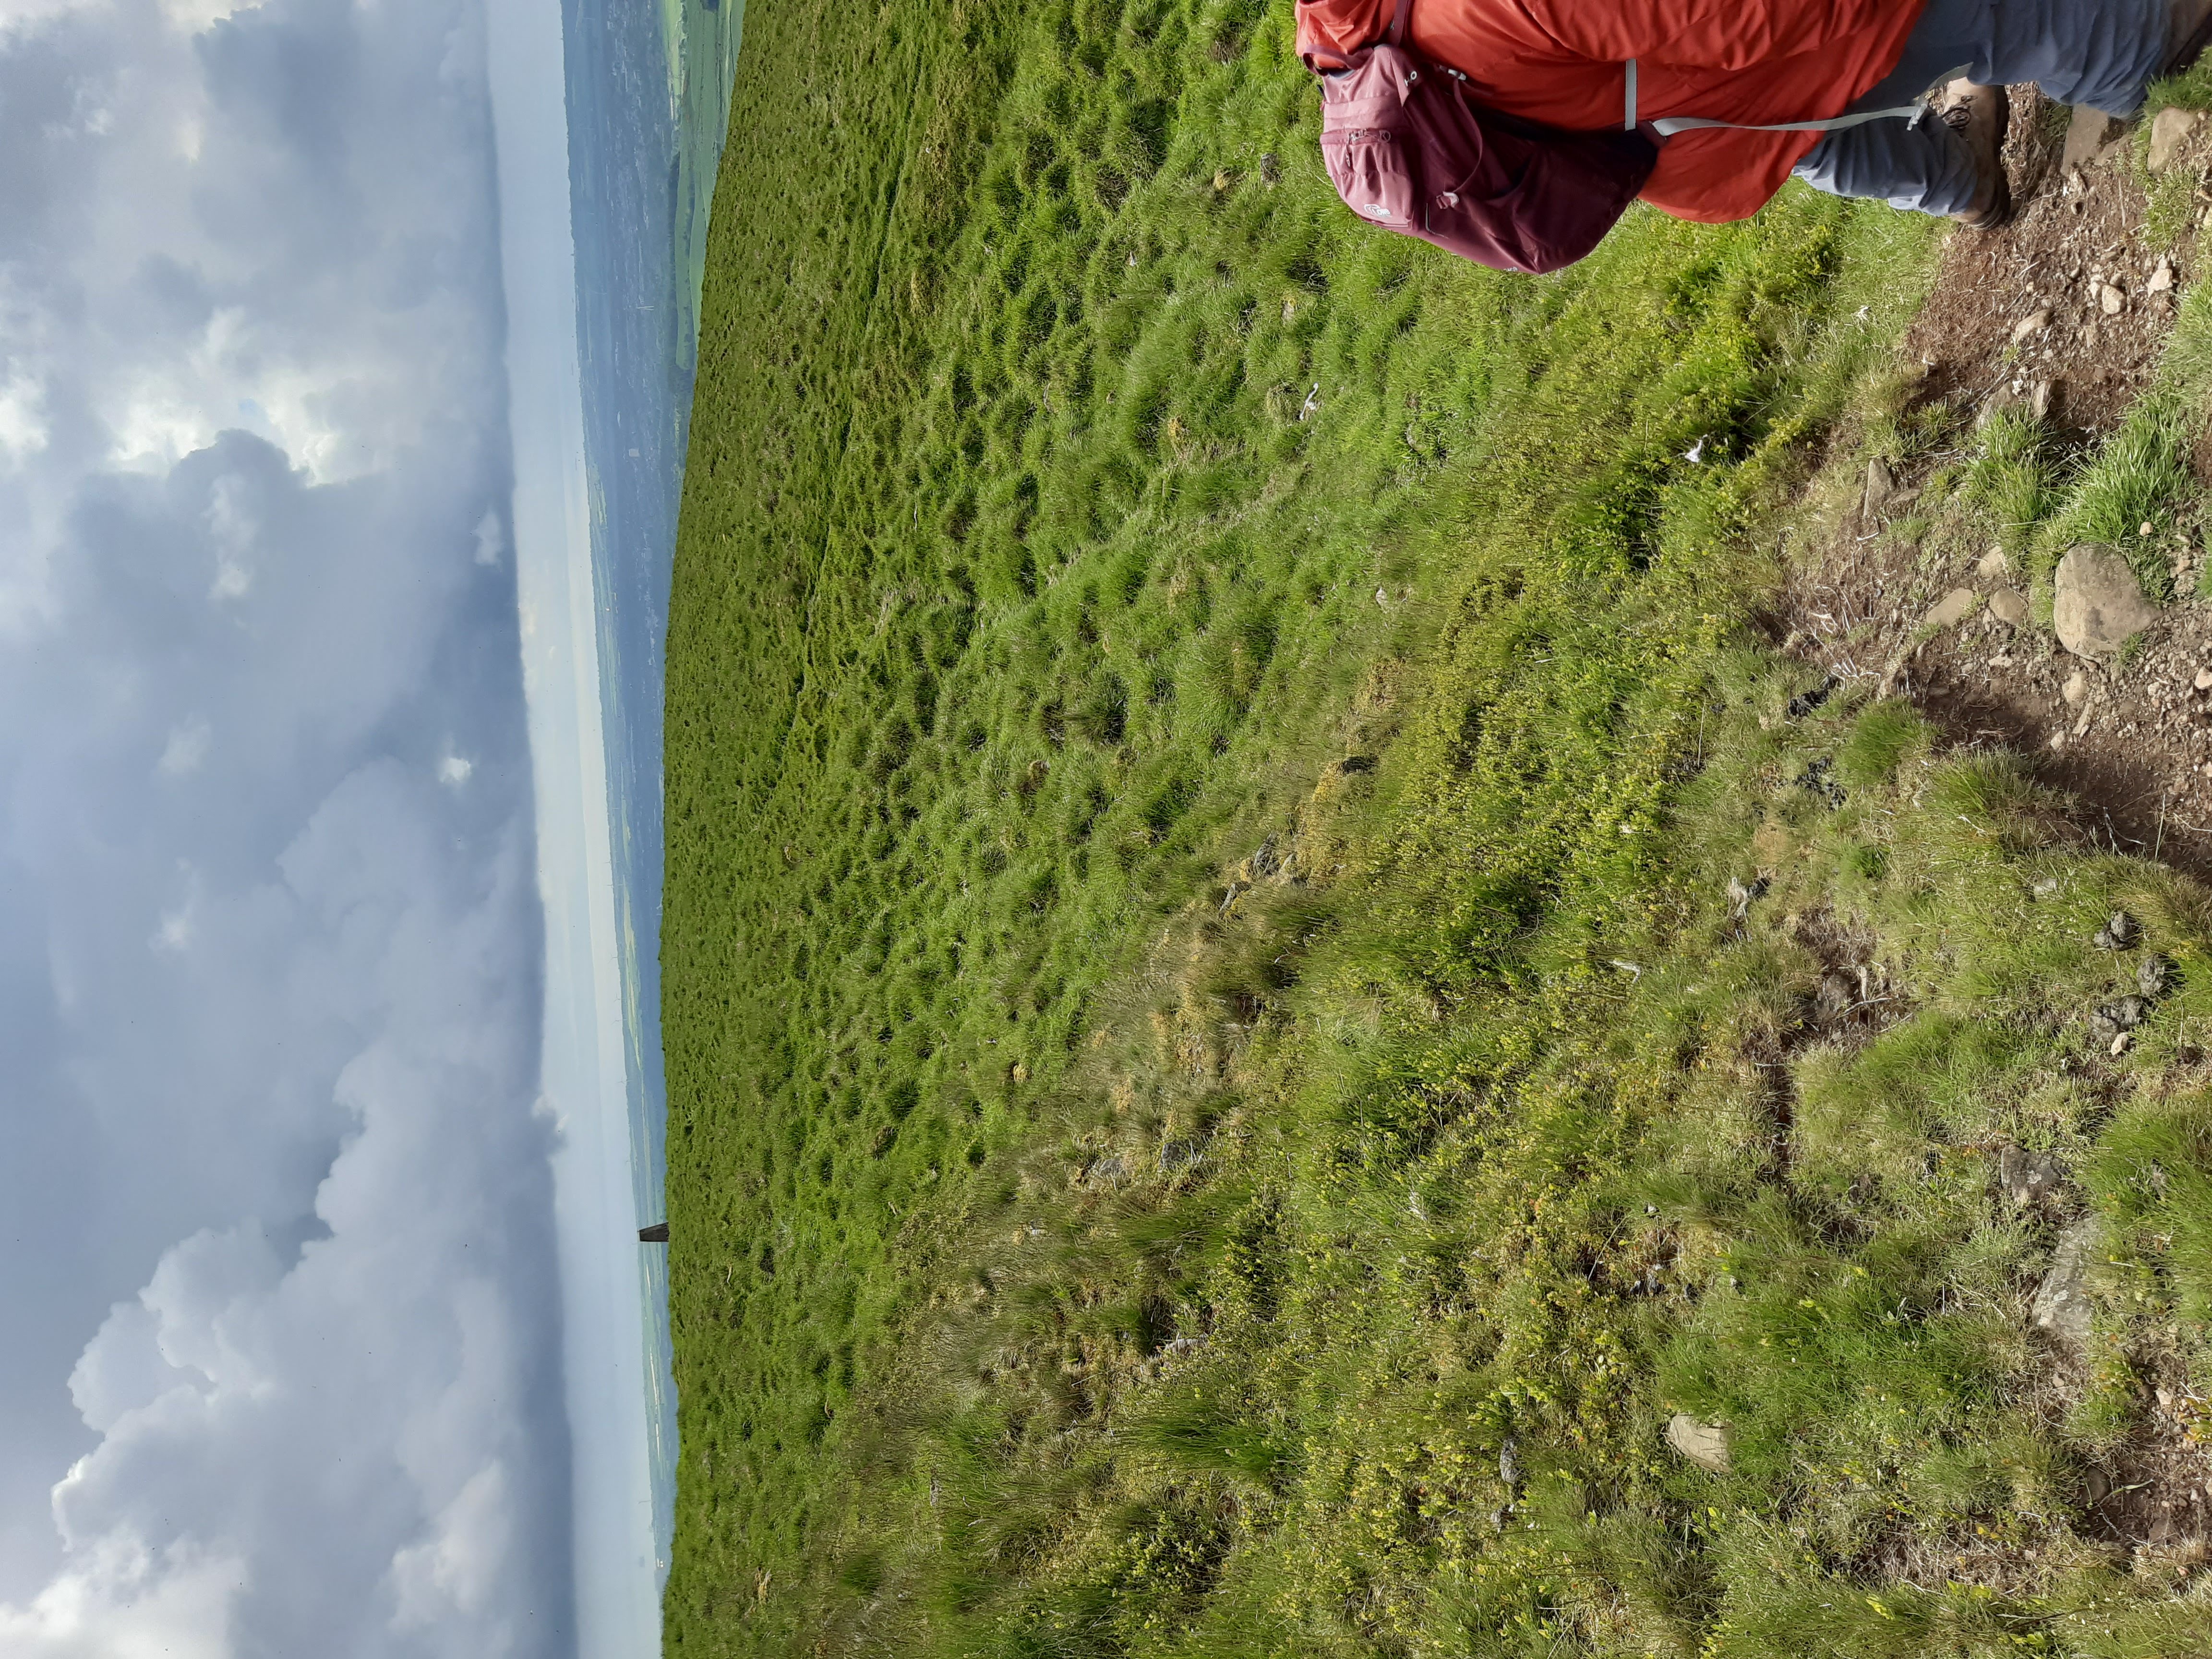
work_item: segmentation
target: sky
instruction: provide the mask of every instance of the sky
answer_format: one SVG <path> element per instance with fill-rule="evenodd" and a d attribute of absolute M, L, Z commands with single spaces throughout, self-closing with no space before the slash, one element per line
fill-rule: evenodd
<path fill-rule="evenodd" d="M 563 1314 L 563 1270 L 611 1214 L 580 1174 L 594 1127 L 576 1119 L 593 1040 L 544 1013 L 547 991 L 588 1004 L 595 971 L 582 876 L 544 874 L 528 737 L 537 728 L 577 750 L 542 845 L 582 859 L 591 735 L 547 714 L 546 691 L 589 660 L 536 647 L 526 705 L 517 563 L 540 570 L 533 639 L 573 556 L 559 420 L 566 223 L 554 0 L 0 0 L 0 1650 L 11 1659 L 556 1654 L 574 1650 L 580 1599 L 595 1653 L 637 1608 L 627 1572 L 627 1449 L 568 1428 L 571 1408 L 618 1384 L 571 1374 L 608 1336 Z M 614 1516 L 572 1576 L 571 1504 L 590 1497 Z"/>

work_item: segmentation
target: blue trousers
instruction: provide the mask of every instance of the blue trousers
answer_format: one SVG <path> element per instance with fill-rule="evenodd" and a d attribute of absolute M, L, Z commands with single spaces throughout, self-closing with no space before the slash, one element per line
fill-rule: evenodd
<path fill-rule="evenodd" d="M 1903 105 L 1940 82 L 1961 75 L 1984 86 L 2035 82 L 2051 99 L 2125 118 L 2136 114 L 2167 51 L 2168 0 L 1929 0 L 1894 70 L 1853 106 L 1856 110 Z M 1884 119 L 1826 134 L 1795 168 L 1796 177 L 1832 195 L 1884 199 L 1895 207 L 1942 216 L 1964 211 L 1972 204 L 1976 184 L 1972 158 L 1963 139 L 1930 113 L 1915 120 Z"/>

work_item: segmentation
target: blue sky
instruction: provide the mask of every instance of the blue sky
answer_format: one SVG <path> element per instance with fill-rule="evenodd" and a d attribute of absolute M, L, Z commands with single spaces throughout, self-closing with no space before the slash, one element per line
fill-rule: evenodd
<path fill-rule="evenodd" d="M 556 0 L 0 0 L 0 1299 L 12 1316 L 0 1380 L 0 1650 L 16 1659 L 291 1654 L 503 1656 L 569 1651 L 634 1653 L 653 1641 L 641 1466 L 619 1356 L 636 1320 L 628 1181 L 598 1150 L 611 945 L 599 925 L 605 840 L 587 621 L 564 610 L 584 551 Z"/>

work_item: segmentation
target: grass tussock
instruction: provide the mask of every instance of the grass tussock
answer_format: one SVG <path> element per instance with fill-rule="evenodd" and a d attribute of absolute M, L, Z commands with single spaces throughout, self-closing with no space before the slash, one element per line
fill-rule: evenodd
<path fill-rule="evenodd" d="M 2153 1653 L 2191 1638 L 2193 1566 L 2124 1572 L 2099 1509 L 2156 1409 L 2184 1450 L 2212 1369 L 2188 1322 L 2212 1293 L 2197 1048 L 2209 1002 L 2203 900 L 2170 876 L 2076 847 L 2059 804 L 2000 759 L 1944 757 L 1905 709 L 1812 693 L 1743 643 L 1782 508 L 1839 421 L 1902 459 L 1953 442 L 1883 383 L 1929 246 L 1912 222 L 1793 191 L 1756 223 L 1713 231 L 1634 214 L 1592 261 L 1553 280 L 1510 283 L 1357 226 L 1319 175 L 1311 92 L 1279 13 L 1220 0 L 885 8 L 752 15 L 713 249 L 670 648 L 665 1005 L 682 1470 L 666 1641 L 672 1653 Z M 2087 464 L 1998 426 L 1952 477 L 2025 547 L 2167 501 L 2179 404 Z M 2173 977 L 2122 1055 L 2087 1042 L 2085 1013 L 2137 970 L 2087 940 L 2114 906 L 2139 915 Z M 2069 1358 L 2027 1316 L 2068 1226 L 2102 1218 L 2090 1346 Z M 1688 1464 L 1664 1439 L 1677 1413 L 1725 1429 L 1727 1470 Z M 2021 1206 L 1998 1187 L 2006 1148 L 2051 1160 L 2055 1194 Z"/>

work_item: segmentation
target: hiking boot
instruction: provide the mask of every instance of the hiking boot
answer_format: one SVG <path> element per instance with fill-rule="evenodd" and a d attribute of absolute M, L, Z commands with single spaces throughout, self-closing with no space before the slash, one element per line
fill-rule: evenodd
<path fill-rule="evenodd" d="M 1960 79 L 1948 86 L 1939 118 L 1965 141 L 1972 156 L 1978 183 L 1972 204 L 1951 216 L 1971 229 L 1992 230 L 2008 222 L 2012 216 L 2011 193 L 2002 152 L 2009 118 L 2009 101 L 2006 88 L 1980 86 Z"/>
<path fill-rule="evenodd" d="M 2212 0 L 2171 0 L 2168 15 L 2168 51 L 2159 75 L 2163 77 L 2179 75 L 2193 66 L 2212 43 Z"/>

